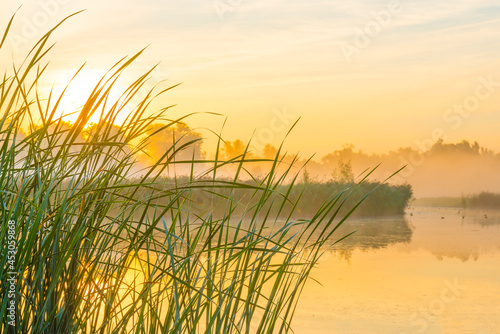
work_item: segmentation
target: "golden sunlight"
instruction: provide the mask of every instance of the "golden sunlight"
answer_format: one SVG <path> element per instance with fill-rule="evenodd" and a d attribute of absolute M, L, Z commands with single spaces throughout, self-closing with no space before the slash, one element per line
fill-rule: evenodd
<path fill-rule="evenodd" d="M 83 108 L 94 91 L 99 84 L 99 81 L 106 72 L 102 70 L 83 68 L 80 72 L 76 74 L 70 71 L 58 71 L 56 75 L 52 90 L 52 99 L 50 103 L 52 109 L 60 98 L 59 104 L 53 117 L 74 124 L 78 118 Z M 104 110 L 108 110 L 114 103 L 120 99 L 121 95 L 119 92 L 125 89 L 117 83 L 111 90 L 106 101 L 94 112 L 86 124 L 98 123 Z"/>
<path fill-rule="evenodd" d="M 379 333 L 500 333 L 500 42 L 500 2 L 496 0 L 424 1 L 381 0 L 275 1 L 198 0 L 192 1 L 115 0 L 99 1 L 38 0 L 34 1 L 2 1 L 0 15 L 0 149 L 1 257 L 0 279 L 4 291 L 0 308 L 0 333 L 87 333 L 299 333 L 324 334 Z"/>

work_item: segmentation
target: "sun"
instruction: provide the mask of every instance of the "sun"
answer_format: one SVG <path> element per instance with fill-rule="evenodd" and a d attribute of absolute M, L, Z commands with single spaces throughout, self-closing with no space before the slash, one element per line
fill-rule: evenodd
<path fill-rule="evenodd" d="M 60 72 L 57 76 L 52 89 L 51 111 L 58 99 L 62 96 L 53 118 L 74 124 L 78 118 L 83 107 L 86 103 L 94 90 L 105 73 L 103 70 L 83 70 L 76 75 L 70 72 Z M 109 95 L 107 104 L 108 108 L 116 101 L 120 98 L 120 84 L 116 83 Z M 87 124 L 99 122 L 102 106 L 90 117 Z"/>

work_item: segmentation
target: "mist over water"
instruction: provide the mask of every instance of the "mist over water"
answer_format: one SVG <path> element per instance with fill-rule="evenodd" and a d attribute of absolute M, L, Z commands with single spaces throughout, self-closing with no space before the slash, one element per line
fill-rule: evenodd
<path fill-rule="evenodd" d="M 0 333 L 200 333 L 497 333 L 500 329 L 500 150 L 497 133 L 500 77 L 497 71 L 500 4 L 467 0 L 446 4 L 390 1 L 329 2 L 243 2 L 231 1 L 177 2 L 89 1 L 87 10 L 63 0 L 39 0 L 19 7 L 1 6 L 0 64 L 6 69 L 0 84 L 0 182 L 2 267 L 0 273 L 5 289 L 0 314 Z M 323 152 L 312 157 L 301 152 Z"/>
<path fill-rule="evenodd" d="M 342 242 L 324 255 L 312 277 L 322 284 L 311 281 L 304 290 L 304 298 L 300 301 L 295 326 L 296 332 L 331 333 L 496 333 L 500 327 L 498 297 L 500 293 L 498 282 L 500 275 L 498 264 L 500 257 L 500 216 L 498 212 L 489 211 L 486 219 L 483 211 L 467 211 L 464 219 L 458 209 L 428 208 L 414 207 L 405 217 L 370 219 L 353 219 L 344 227 L 359 231 Z"/>
<path fill-rule="evenodd" d="M 334 178 L 343 164 L 349 163 L 352 167 L 352 172 L 355 177 L 365 171 L 379 165 L 370 178 L 382 181 L 404 166 L 405 168 L 388 181 L 393 184 L 401 184 L 408 183 L 412 186 L 415 198 L 449 196 L 458 197 L 484 191 L 500 192 L 500 154 L 482 146 L 478 143 L 465 140 L 458 143 L 446 143 L 441 139 L 423 150 L 419 150 L 408 147 L 403 147 L 381 154 L 370 154 L 356 149 L 351 145 L 347 145 L 320 158 L 315 158 L 308 163 L 306 168 L 312 178 L 318 181 L 325 181 Z M 242 154 L 244 146 L 240 144 L 240 149 L 237 153 Z M 269 145 L 266 150 L 271 151 L 274 147 Z M 265 156 L 264 151 L 260 156 Z"/>
<path fill-rule="evenodd" d="M 500 154 L 482 146 L 478 143 L 465 140 L 458 143 L 448 143 L 439 140 L 423 151 L 407 147 L 380 154 L 369 154 L 355 148 L 351 145 L 346 145 L 320 158 L 307 159 L 307 157 L 300 157 L 286 150 L 286 141 L 282 152 L 281 165 L 278 169 L 284 170 L 291 164 L 293 173 L 305 174 L 313 182 L 325 182 L 342 179 L 342 169 L 347 166 L 354 180 L 358 180 L 369 170 L 378 166 L 369 179 L 375 181 L 383 181 L 401 168 L 406 167 L 387 181 L 391 184 L 411 184 L 414 198 L 439 197 L 458 197 L 485 192 L 500 193 Z M 142 169 L 155 164 L 158 160 L 172 158 L 172 162 L 179 162 L 165 169 L 164 174 L 168 176 L 188 175 L 193 171 L 197 176 L 202 174 L 212 165 L 201 161 L 215 159 L 215 153 L 205 151 L 204 145 L 205 137 L 182 122 L 175 122 L 175 125 L 164 123 L 157 123 L 150 125 L 147 131 L 148 137 L 142 138 L 148 142 L 145 150 L 136 155 L 137 167 L 132 170 L 130 177 L 138 177 L 143 175 Z M 231 141 L 221 139 L 217 159 L 236 161 L 218 169 L 218 177 L 233 177 L 238 167 L 238 159 L 245 156 L 245 169 L 240 175 L 241 179 L 251 179 L 250 175 L 262 176 L 272 167 L 272 162 L 250 162 L 251 159 L 270 159 L 276 155 L 279 148 L 267 143 L 260 152 L 252 151 L 251 146 L 239 139 Z M 95 123 L 82 130 L 78 141 L 84 143 L 92 132 L 99 128 Z M 116 135 L 116 141 L 120 143 L 125 132 L 119 125 L 108 126 Z M 49 131 L 69 129 L 72 124 L 60 122 L 50 126 Z M 16 140 L 20 142 L 25 136 L 21 132 Z M 132 151 L 125 146 L 123 154 L 128 154 Z M 35 129 L 23 129 L 26 135 Z M 62 143 L 62 137 L 58 143 L 57 151 Z M 192 159 L 199 162 L 191 165 Z"/>

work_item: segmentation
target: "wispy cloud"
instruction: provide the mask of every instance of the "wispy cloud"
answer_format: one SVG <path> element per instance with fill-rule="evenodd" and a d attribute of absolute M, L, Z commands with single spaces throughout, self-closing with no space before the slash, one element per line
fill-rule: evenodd
<path fill-rule="evenodd" d="M 498 67 L 500 57 L 500 3 L 492 0 L 430 1 L 400 0 L 402 10 L 391 21 L 351 63 L 347 63 L 339 47 L 343 43 L 351 43 L 358 28 L 362 29 L 373 17 L 373 13 L 386 9 L 389 0 L 340 1 L 334 0 L 221 1 L 232 6 L 223 20 L 219 17 L 212 0 L 164 1 L 146 0 L 139 3 L 131 0 L 73 1 L 63 6 L 47 27 L 73 12 L 83 8 L 88 10 L 71 20 L 53 39 L 58 41 L 52 63 L 60 69 L 73 68 L 87 59 L 90 67 L 105 68 L 125 54 L 131 54 L 150 44 L 140 63 L 138 71 L 161 60 L 165 76 L 173 82 L 188 82 L 176 97 L 185 110 L 207 110 L 225 112 L 241 116 L 242 110 L 252 110 L 261 120 L 274 105 L 296 106 L 299 111 L 308 106 L 304 124 L 313 124 L 313 119 L 337 120 L 332 111 L 348 126 L 356 126 L 347 117 L 372 119 L 374 113 L 380 120 L 389 119 L 396 124 L 408 124 L 408 114 L 418 112 L 423 118 L 421 124 L 430 123 L 453 98 L 460 99 L 461 92 L 456 83 L 474 82 L 475 78 Z M 370 141 L 351 129 L 344 134 L 354 137 L 338 139 L 339 133 L 317 131 L 333 141 L 357 141 L 375 149 L 375 144 L 388 145 L 390 133 L 386 143 Z M 24 5 L 19 12 L 20 19 L 13 30 L 18 31 L 40 8 L 40 3 L 36 0 Z M 21 1 L 13 1 L 2 5 L 1 23 L 5 23 Z M 0 62 L 10 64 L 12 55 L 3 51 Z M 407 130 L 409 139 L 425 128 Z M 479 119 L 470 130 L 480 134 Z M 248 122 L 249 133 L 260 124 Z M 312 137 L 306 147 L 316 147 Z"/>

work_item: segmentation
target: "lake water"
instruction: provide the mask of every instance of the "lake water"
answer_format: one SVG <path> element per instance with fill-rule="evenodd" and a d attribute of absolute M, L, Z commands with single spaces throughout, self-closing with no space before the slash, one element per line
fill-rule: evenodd
<path fill-rule="evenodd" d="M 500 212 L 468 211 L 464 213 L 456 209 L 416 208 L 411 209 L 405 217 L 394 218 L 351 220 L 343 231 L 359 230 L 357 234 L 347 239 L 334 251 L 328 251 L 320 261 L 312 276 L 323 285 L 310 281 L 307 285 L 299 302 L 292 328 L 298 333 L 476 333 L 484 334 L 500 333 Z"/>

